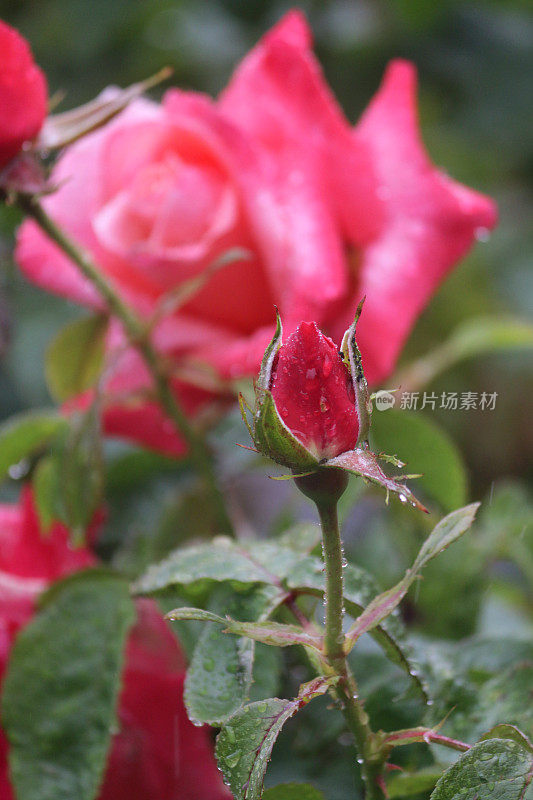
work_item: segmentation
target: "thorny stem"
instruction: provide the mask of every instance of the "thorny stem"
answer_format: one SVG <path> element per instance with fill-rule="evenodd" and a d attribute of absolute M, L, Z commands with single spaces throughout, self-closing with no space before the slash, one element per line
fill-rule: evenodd
<path fill-rule="evenodd" d="M 376 737 L 370 726 L 368 716 L 358 695 L 357 684 L 349 669 L 343 647 L 344 640 L 343 627 L 343 558 L 337 513 L 337 497 L 324 495 L 315 499 L 322 527 L 326 583 L 325 601 L 326 611 L 324 644 L 326 660 L 340 677 L 335 693 L 342 706 L 347 723 L 354 736 L 366 789 L 367 800 L 383 800 L 384 796 L 382 777 L 385 758 L 380 749 L 376 747 Z"/>
<path fill-rule="evenodd" d="M 191 425 L 172 391 L 167 374 L 158 357 L 149 339 L 145 324 L 124 301 L 89 258 L 54 222 L 48 215 L 36 197 L 20 193 L 15 195 L 15 202 L 26 214 L 34 219 L 39 226 L 61 249 L 76 265 L 82 273 L 92 284 L 104 300 L 110 311 L 121 321 L 130 343 L 139 351 L 153 379 L 159 402 L 179 433 L 186 442 L 191 459 L 211 495 L 216 512 L 221 532 L 231 533 L 233 527 L 228 515 L 223 497 L 216 480 L 212 458 L 201 435 Z"/>
<path fill-rule="evenodd" d="M 469 744 L 440 734 L 434 730 L 429 728 L 416 728 L 400 730 L 387 734 L 383 742 L 384 747 L 394 747 L 415 742 L 436 743 L 461 752 L 466 752 L 472 747 Z"/>

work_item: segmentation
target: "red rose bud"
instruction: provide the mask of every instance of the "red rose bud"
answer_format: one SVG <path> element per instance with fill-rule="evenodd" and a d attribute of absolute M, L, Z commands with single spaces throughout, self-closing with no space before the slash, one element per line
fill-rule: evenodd
<path fill-rule="evenodd" d="M 253 430 L 247 419 L 244 398 L 240 397 L 241 412 L 256 448 L 269 458 L 291 469 L 300 489 L 314 500 L 322 492 L 343 491 L 346 484 L 331 481 L 331 470 L 354 474 L 385 489 L 387 496 L 393 491 L 401 500 L 426 511 L 406 485 L 400 482 L 401 476 L 389 477 L 382 470 L 379 460 L 391 462 L 398 466 L 404 466 L 397 458 L 371 452 L 367 441 L 371 416 L 371 402 L 355 337 L 356 325 L 362 310 L 363 300 L 357 309 L 354 321 L 345 334 L 339 351 L 332 340 L 322 334 L 315 322 L 302 322 L 282 345 L 282 328 L 279 314 L 274 336 L 264 355 L 256 389 Z"/>
<path fill-rule="evenodd" d="M 41 71 L 35 64 L 28 44 L 18 32 L 0 20 L 0 169 L 21 150 L 24 143 L 35 138 L 42 126 L 45 119 L 47 108 L 47 89 L 45 77 Z"/>
<path fill-rule="evenodd" d="M 322 334 L 315 322 L 302 322 L 280 349 L 272 370 L 271 391 L 277 410 L 285 424 L 296 438 L 319 460 L 332 457 L 355 447 L 358 438 L 359 424 L 351 376 L 333 341 Z"/>
<path fill-rule="evenodd" d="M 367 386 L 362 369 L 361 358 L 355 342 L 355 326 L 361 310 L 360 306 L 353 324 L 345 335 L 341 352 L 332 340 L 322 334 L 315 322 L 302 322 L 285 343 L 281 344 L 282 329 L 279 317 L 276 333 L 265 355 L 256 389 L 257 397 L 254 425 L 253 438 L 259 450 L 276 461 L 297 470 L 312 468 L 318 464 L 353 449 L 367 437 L 370 411 Z"/>

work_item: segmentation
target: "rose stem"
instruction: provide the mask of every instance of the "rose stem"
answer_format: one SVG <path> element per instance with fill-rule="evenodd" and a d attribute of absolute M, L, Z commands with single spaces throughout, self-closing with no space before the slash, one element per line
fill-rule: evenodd
<path fill-rule="evenodd" d="M 54 222 L 48 215 L 35 196 L 20 193 L 15 196 L 15 202 L 26 214 L 34 219 L 42 230 L 47 234 L 76 265 L 82 273 L 94 286 L 105 301 L 109 309 L 122 323 L 131 345 L 137 349 L 143 358 L 152 376 L 160 403 L 187 445 L 191 459 L 211 495 L 221 532 L 232 533 L 233 527 L 228 515 L 223 496 L 216 479 L 212 457 L 202 437 L 191 425 L 171 389 L 168 376 L 148 338 L 142 321 L 124 301 L 89 258 Z"/>
<path fill-rule="evenodd" d="M 385 756 L 377 745 L 376 738 L 369 724 L 369 719 L 359 698 L 357 684 L 349 669 L 344 648 L 343 618 L 344 614 L 343 589 L 343 554 L 338 521 L 337 503 L 347 484 L 347 475 L 339 470 L 323 470 L 309 476 L 294 479 L 298 488 L 316 504 L 322 529 L 326 584 L 325 597 L 325 631 L 324 642 L 325 656 L 329 665 L 340 678 L 335 690 L 336 695 L 341 704 L 346 721 L 354 736 L 366 790 L 366 800 L 383 800 L 385 796 L 381 781 L 385 760 Z"/>

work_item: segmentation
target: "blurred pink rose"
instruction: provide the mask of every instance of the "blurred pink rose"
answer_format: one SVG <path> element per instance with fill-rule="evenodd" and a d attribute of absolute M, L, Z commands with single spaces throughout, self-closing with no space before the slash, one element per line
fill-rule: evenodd
<path fill-rule="evenodd" d="M 418 133 L 415 67 L 401 60 L 389 64 L 381 87 L 356 126 L 352 128 L 334 99 L 312 54 L 309 28 L 301 14 L 294 10 L 263 38 L 238 67 L 225 92 L 215 101 L 201 94 L 169 90 L 161 105 L 139 100 L 109 125 L 67 150 L 52 175 L 61 189 L 44 201 L 48 211 L 93 257 L 124 297 L 143 315 L 150 314 L 164 294 L 198 273 L 229 247 L 238 246 L 250 250 L 252 257 L 226 266 L 182 309 L 163 320 L 154 333 L 154 344 L 177 365 L 175 389 L 191 413 L 212 397 L 185 382 L 182 371 L 201 361 L 223 379 L 255 374 L 274 327 L 274 303 L 279 307 L 288 336 L 301 320 L 313 320 L 337 341 L 348 326 L 358 301 L 366 294 L 365 308 L 357 330 L 368 380 L 375 384 L 390 372 L 412 325 L 445 275 L 470 247 L 477 232 L 493 227 L 497 216 L 492 201 L 454 182 L 430 163 Z M 149 380 L 136 354 L 126 353 L 108 384 L 107 430 L 170 452 L 180 452 L 180 442 L 168 431 L 158 407 L 139 399 L 126 403 L 123 395 L 146 388 Z M 16 257 L 29 280 L 94 308 L 102 305 L 94 290 L 30 221 L 22 226 Z"/>
<path fill-rule="evenodd" d="M 130 634 L 127 644 L 122 690 L 118 712 L 120 731 L 114 738 L 99 800 L 155 800 L 226 800 L 229 796 L 216 767 L 208 731 L 192 726 L 187 717 L 182 697 L 186 663 L 176 640 L 152 601 L 142 600 L 137 603 L 137 621 Z M 53 581 L 74 571 L 94 565 L 97 561 L 88 549 L 70 547 L 67 529 L 57 523 L 45 537 L 40 530 L 31 490 L 25 488 L 19 505 L 0 505 L 0 682 L 4 674 L 11 646 L 17 633 L 32 617 L 38 595 Z M 0 797 L 4 800 L 14 800 L 8 776 L 7 761 L 8 744 L 0 728 Z"/>

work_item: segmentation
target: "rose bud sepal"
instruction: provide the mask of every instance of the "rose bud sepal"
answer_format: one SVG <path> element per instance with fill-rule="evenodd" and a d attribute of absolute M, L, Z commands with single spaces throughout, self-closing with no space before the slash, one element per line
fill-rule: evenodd
<path fill-rule="evenodd" d="M 253 421 L 253 430 L 249 428 L 252 439 L 257 449 L 266 456 L 298 473 L 315 470 L 319 466 L 319 461 L 292 433 L 283 420 L 277 409 L 270 389 L 272 380 L 272 373 L 276 358 L 282 342 L 282 323 L 276 308 L 277 321 L 274 335 L 265 352 L 262 362 L 259 376 L 255 385 L 255 394 L 256 400 Z M 246 420 L 244 412 L 242 417 Z"/>
<path fill-rule="evenodd" d="M 340 351 L 341 356 L 349 370 L 352 380 L 359 423 L 359 430 L 357 444 L 368 448 L 368 438 L 371 422 L 372 405 L 367 382 L 363 369 L 361 354 L 356 341 L 356 327 L 366 298 L 363 298 L 358 305 L 353 322 L 344 334 Z"/>

